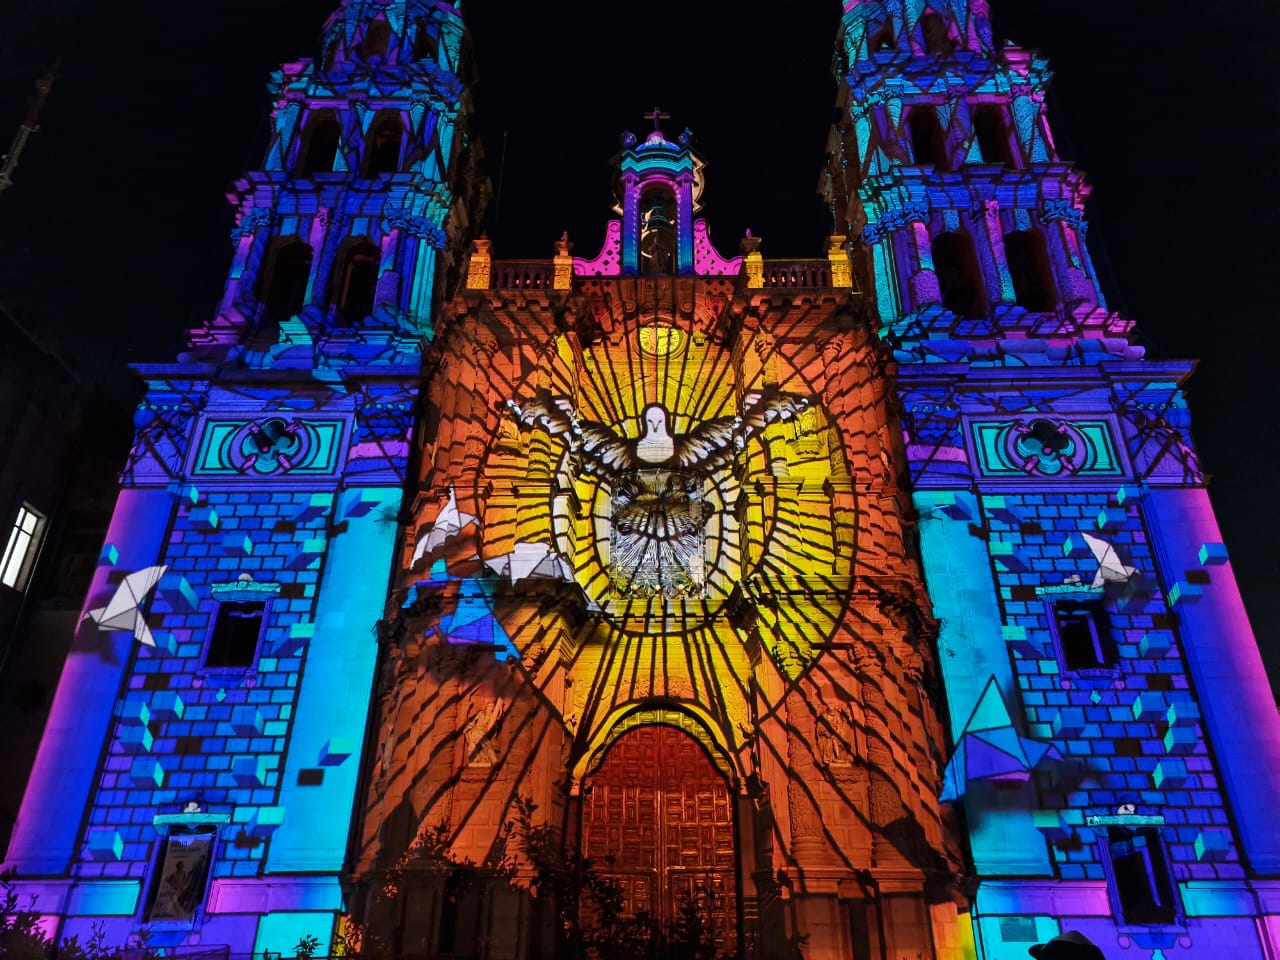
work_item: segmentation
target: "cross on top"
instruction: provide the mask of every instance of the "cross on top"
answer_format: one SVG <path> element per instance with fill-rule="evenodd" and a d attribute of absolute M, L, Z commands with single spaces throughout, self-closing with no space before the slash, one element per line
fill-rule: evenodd
<path fill-rule="evenodd" d="M 651 111 L 643 115 L 644 118 L 652 120 L 654 125 L 654 132 L 660 132 L 660 120 L 670 119 L 670 114 L 663 112 L 656 105 Z"/>

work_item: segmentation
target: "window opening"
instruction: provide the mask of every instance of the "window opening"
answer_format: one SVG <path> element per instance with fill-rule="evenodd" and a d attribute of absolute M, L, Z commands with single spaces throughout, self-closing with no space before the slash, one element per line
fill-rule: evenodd
<path fill-rule="evenodd" d="M 205 897 L 212 865 L 216 832 L 209 828 L 198 832 L 173 832 L 164 839 L 157 862 L 146 908 L 146 922 L 192 922 Z"/>
<path fill-rule="evenodd" d="M 1057 302 L 1057 297 L 1043 233 L 1037 230 L 1009 232 L 1004 238 L 1006 258 L 1015 293 L 1017 304 L 1032 312 L 1047 312 L 1053 310 Z"/>
<path fill-rule="evenodd" d="M 934 106 L 918 106 L 912 109 L 909 121 L 909 131 L 915 165 L 932 165 L 941 172 L 948 169 L 945 137 Z"/>
<path fill-rule="evenodd" d="M 457 958 L 477 957 L 479 945 L 477 935 L 480 919 L 479 909 L 480 899 L 477 891 L 467 889 L 468 878 L 455 874 L 446 878 L 438 935 L 438 945 L 439 953 Z"/>
<path fill-rule="evenodd" d="M 276 238 L 266 259 L 267 265 L 259 291 L 259 300 L 264 305 L 268 320 L 278 323 L 300 312 L 305 304 L 306 291 L 310 276 L 312 253 L 311 247 L 295 238 Z"/>
<path fill-rule="evenodd" d="M 1138 925 L 1169 924 L 1176 922 L 1178 910 L 1169 861 L 1157 827 L 1109 827 L 1107 844 L 1115 895 L 1122 923 Z"/>
<path fill-rule="evenodd" d="M 994 104 L 984 104 L 977 107 L 973 115 L 973 123 L 982 163 L 1013 165 L 1013 158 L 1002 108 Z"/>
<path fill-rule="evenodd" d="M 972 240 L 967 234 L 960 232 L 947 232 L 933 239 L 933 258 L 944 307 L 960 316 L 973 318 L 985 316 L 987 311 L 980 269 Z"/>
<path fill-rule="evenodd" d="M 375 20 L 368 25 L 362 47 L 362 54 L 365 59 L 371 59 L 375 57 L 385 57 L 389 48 L 391 37 L 391 29 L 389 23 L 384 20 Z"/>
<path fill-rule="evenodd" d="M 374 177 L 384 173 L 394 173 L 399 170 L 402 130 L 400 120 L 396 115 L 388 113 L 375 120 L 366 143 L 366 152 L 365 173 L 366 177 Z"/>
<path fill-rule="evenodd" d="M 950 53 L 953 48 L 953 44 L 942 16 L 935 12 L 929 11 L 920 18 L 920 27 L 926 53 L 931 54 L 944 55 Z"/>
<path fill-rule="evenodd" d="M 1079 601 L 1059 600 L 1052 606 L 1051 625 L 1064 668 L 1071 671 L 1107 669 L 1114 659 L 1110 640 L 1108 619 L 1101 601 Z"/>
<path fill-rule="evenodd" d="M 886 23 L 879 28 L 872 36 L 868 45 L 870 53 L 876 53 L 891 50 L 894 46 L 894 31 L 891 23 Z"/>
<path fill-rule="evenodd" d="M 340 144 L 341 134 L 341 127 L 334 112 L 325 110 L 312 117 L 305 130 L 294 171 L 296 176 L 307 179 L 317 173 L 332 172 Z"/>
<path fill-rule="evenodd" d="M 345 324 L 352 325 L 369 316 L 373 310 L 380 265 L 380 249 L 367 239 L 352 244 L 344 254 L 334 280 L 334 301 L 339 319 Z"/>
<path fill-rule="evenodd" d="M 27 589 L 42 544 L 48 518 L 28 503 L 23 503 L 10 530 L 0 562 L 0 584 L 22 592 Z"/>
<path fill-rule="evenodd" d="M 640 254 L 642 259 L 641 272 L 647 274 L 670 274 L 675 272 L 677 247 L 675 199 L 670 189 L 664 186 L 655 186 L 647 189 L 642 193 L 640 201 Z"/>
<path fill-rule="evenodd" d="M 265 617 L 266 601 L 225 601 L 218 604 L 204 665 L 211 668 L 239 668 L 250 667 L 254 662 Z"/>
<path fill-rule="evenodd" d="M 414 60 L 434 60 L 436 56 L 436 41 L 431 35 L 425 23 L 420 22 L 417 26 L 412 52 Z"/>

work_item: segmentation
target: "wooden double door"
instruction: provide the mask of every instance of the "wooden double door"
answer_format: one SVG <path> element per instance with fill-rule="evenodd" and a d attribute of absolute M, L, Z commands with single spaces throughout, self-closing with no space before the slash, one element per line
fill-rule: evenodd
<path fill-rule="evenodd" d="M 589 782 L 590 790 L 583 802 L 583 852 L 623 887 L 626 909 L 632 916 L 646 914 L 669 929 L 677 920 L 683 905 L 692 903 L 711 930 L 720 950 L 731 955 L 737 944 L 737 885 L 732 793 L 725 778 L 717 771 L 701 744 L 684 731 L 670 726 L 655 724 L 638 727 L 618 738 Z"/>

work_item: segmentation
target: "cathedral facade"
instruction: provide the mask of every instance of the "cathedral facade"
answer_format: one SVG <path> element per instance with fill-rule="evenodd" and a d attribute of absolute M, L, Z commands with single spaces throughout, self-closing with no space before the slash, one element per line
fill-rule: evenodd
<path fill-rule="evenodd" d="M 578 257 L 565 237 L 547 261 L 503 261 L 477 229 L 489 191 L 469 123 L 469 47 L 458 5 L 440 0 L 345 0 L 326 26 L 322 57 L 285 65 L 272 77 L 274 134 L 262 167 L 236 184 L 235 257 L 222 304 L 175 363 L 138 368 L 148 387 L 116 511 L 5 862 L 52 937 L 104 935 L 171 955 L 338 954 L 533 960 L 693 938 L 706 953 L 747 958 L 1010 958 L 1068 928 L 1083 931 L 1111 957 L 1172 958 L 1220 948 L 1261 960 L 1280 950 L 1280 837 L 1269 811 L 1280 784 L 1280 722 L 1208 502 L 1181 391 L 1190 363 L 1144 359 L 1128 319 L 1108 309 L 1085 246 L 1087 183 L 1056 151 L 1042 110 L 1049 68 L 1037 54 L 994 44 L 984 0 L 846 2 L 836 51 L 840 96 L 822 186 L 834 220 L 827 247 L 811 259 L 772 260 L 749 234 L 726 254 L 701 217 L 705 163 L 687 135 L 625 134 L 598 251 Z"/>

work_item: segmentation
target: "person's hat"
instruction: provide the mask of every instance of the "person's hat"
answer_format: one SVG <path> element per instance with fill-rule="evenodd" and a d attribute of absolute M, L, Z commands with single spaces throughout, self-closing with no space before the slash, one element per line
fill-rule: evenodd
<path fill-rule="evenodd" d="M 1033 945 L 1028 949 L 1028 953 L 1039 960 L 1106 960 L 1099 947 L 1078 931 L 1068 931 L 1054 937 L 1045 943 Z"/>

